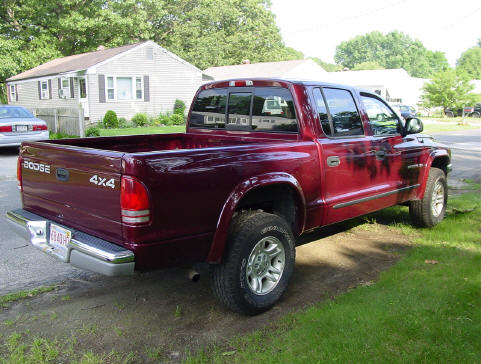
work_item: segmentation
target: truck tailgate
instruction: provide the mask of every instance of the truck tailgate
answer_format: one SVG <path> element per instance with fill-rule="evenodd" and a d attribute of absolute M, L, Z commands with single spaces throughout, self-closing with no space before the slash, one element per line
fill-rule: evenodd
<path fill-rule="evenodd" d="M 120 208 L 120 184 L 123 153 L 93 149 L 42 143 L 27 143 L 22 146 L 21 155 L 21 169 L 23 189 L 22 199 L 25 209 L 58 222 L 114 242 L 122 243 L 122 234 Z"/>

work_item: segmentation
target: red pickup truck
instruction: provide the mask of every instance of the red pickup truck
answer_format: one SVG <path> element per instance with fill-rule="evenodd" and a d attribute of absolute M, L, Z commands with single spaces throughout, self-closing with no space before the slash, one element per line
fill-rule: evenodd
<path fill-rule="evenodd" d="M 396 204 L 409 204 L 412 220 L 416 225 L 431 227 L 443 219 L 447 198 L 446 178 L 451 167 L 449 149 L 435 142 L 430 136 L 418 134 L 424 128 L 418 118 L 407 119 L 405 125 L 387 103 L 376 94 L 344 86 L 316 82 L 258 79 L 221 81 L 202 85 L 190 109 L 186 133 L 177 134 L 87 138 L 23 143 L 18 161 L 18 178 L 23 207 L 7 213 L 8 221 L 35 246 L 77 267 L 108 275 L 128 274 L 135 271 L 204 262 L 210 262 L 213 291 L 222 303 L 232 310 L 249 314 L 262 312 L 273 306 L 285 290 L 294 268 L 296 238 L 307 231 L 365 214 Z"/>

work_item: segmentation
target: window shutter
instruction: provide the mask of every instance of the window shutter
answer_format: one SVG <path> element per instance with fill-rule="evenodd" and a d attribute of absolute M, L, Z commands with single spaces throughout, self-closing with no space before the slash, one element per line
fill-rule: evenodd
<path fill-rule="evenodd" d="M 144 89 L 144 101 L 146 102 L 150 102 L 150 92 L 149 77 L 148 75 L 144 75 L 143 77 Z"/>
<path fill-rule="evenodd" d="M 58 97 L 61 98 L 61 86 L 62 88 L 61 78 L 58 78 Z"/>
<path fill-rule="evenodd" d="M 74 96 L 74 80 L 71 76 L 70 79 L 70 98 L 74 98 L 75 94 Z"/>
<path fill-rule="evenodd" d="M 38 94 L 39 100 L 43 99 L 41 97 L 41 83 L 42 82 L 38 81 Z"/>
<path fill-rule="evenodd" d="M 106 102 L 105 95 L 105 76 L 99 74 L 98 77 L 99 95 L 99 101 L 100 103 L 104 103 Z"/>
<path fill-rule="evenodd" d="M 18 100 L 18 85 L 13 86 L 15 87 L 15 96 L 17 102 Z"/>
<path fill-rule="evenodd" d="M 50 99 L 52 99 L 52 88 L 51 79 L 49 79 L 48 82 L 49 98 Z"/>
<path fill-rule="evenodd" d="M 10 85 L 8 84 L 6 84 L 7 99 L 7 103 L 10 103 L 11 102 L 10 97 Z"/>

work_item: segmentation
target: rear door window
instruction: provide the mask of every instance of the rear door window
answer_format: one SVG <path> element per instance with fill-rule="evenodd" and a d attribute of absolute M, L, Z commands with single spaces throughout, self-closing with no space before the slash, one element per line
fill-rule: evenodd
<path fill-rule="evenodd" d="M 323 88 L 324 95 L 327 103 L 328 110 L 332 119 L 333 137 L 341 136 L 351 136 L 364 135 L 363 131 L 361 119 L 352 95 L 348 90 L 332 88 Z"/>

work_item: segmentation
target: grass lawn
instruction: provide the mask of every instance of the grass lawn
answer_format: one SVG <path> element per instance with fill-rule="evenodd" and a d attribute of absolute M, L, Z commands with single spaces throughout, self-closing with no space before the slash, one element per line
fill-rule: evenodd
<path fill-rule="evenodd" d="M 432 134 L 430 133 L 444 132 L 453 131 L 464 130 L 468 130 L 481 129 L 481 125 L 463 125 L 451 124 L 447 124 L 437 123 L 439 124 L 424 123 L 424 129 L 423 133 Z"/>
<path fill-rule="evenodd" d="M 185 132 L 185 125 L 179 125 L 177 126 L 168 126 L 156 127 L 154 126 L 138 128 L 130 128 L 108 129 L 100 129 L 100 135 L 103 136 L 131 135 L 148 134 L 152 134 L 175 133 L 181 133 Z"/>
<path fill-rule="evenodd" d="M 210 348 L 189 359 L 187 363 L 366 363 L 422 363 L 426 362 L 463 363 L 480 362 L 481 352 L 481 195 L 479 191 L 451 199 L 446 220 L 433 229 L 413 229 L 407 222 L 406 207 L 394 207 L 372 215 L 378 222 L 395 222 L 395 227 L 408 234 L 418 234 L 414 246 L 403 260 L 390 270 L 382 274 L 380 280 L 372 285 L 358 287 L 343 295 L 302 312 L 288 316 L 272 327 L 232 341 L 228 346 Z"/>

